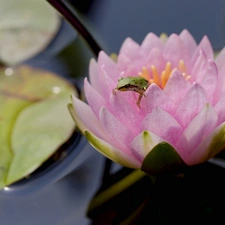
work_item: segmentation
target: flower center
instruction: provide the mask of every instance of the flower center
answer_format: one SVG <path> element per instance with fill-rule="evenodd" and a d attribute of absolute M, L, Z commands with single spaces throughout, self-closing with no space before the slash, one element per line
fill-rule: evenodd
<path fill-rule="evenodd" d="M 165 68 L 161 73 L 161 74 L 158 72 L 156 66 L 152 65 L 149 71 L 146 67 L 142 67 L 142 71 L 138 73 L 138 75 L 146 79 L 147 79 L 150 84 L 154 83 L 161 87 L 163 89 L 165 86 L 168 80 L 171 76 L 174 71 L 175 70 L 179 70 L 182 74 L 186 80 L 189 80 L 191 76 L 187 74 L 187 72 L 185 64 L 183 60 L 180 60 L 178 64 L 178 68 L 173 68 L 171 67 L 171 63 L 169 62 L 166 63 Z"/>

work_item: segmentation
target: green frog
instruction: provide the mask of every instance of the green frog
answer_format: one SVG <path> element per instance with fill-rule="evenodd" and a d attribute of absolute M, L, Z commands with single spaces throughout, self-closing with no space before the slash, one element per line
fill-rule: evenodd
<path fill-rule="evenodd" d="M 145 78 L 138 76 L 130 76 L 128 77 L 120 78 L 118 81 L 117 87 L 111 92 L 114 94 L 116 94 L 115 90 L 124 91 L 133 91 L 139 93 L 139 97 L 137 102 L 136 103 L 139 108 L 140 108 L 140 104 L 141 100 L 144 95 L 145 91 L 146 91 L 150 84 L 149 83 Z"/>

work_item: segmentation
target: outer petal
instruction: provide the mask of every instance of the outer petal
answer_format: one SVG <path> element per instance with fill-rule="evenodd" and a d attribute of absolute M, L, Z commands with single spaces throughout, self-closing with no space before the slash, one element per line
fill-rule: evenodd
<path fill-rule="evenodd" d="M 129 104 L 124 97 L 124 93 L 119 91 L 115 94 L 117 95 L 112 95 L 110 99 L 110 111 L 115 115 L 117 119 L 119 119 L 121 123 L 122 123 L 131 130 L 136 135 L 139 133 L 140 129 L 140 122 L 142 119 L 142 118 L 138 112 L 134 108 L 134 107 Z"/>
<path fill-rule="evenodd" d="M 117 163 L 122 165 L 126 167 L 133 168 L 139 168 L 141 167 L 141 163 L 132 155 L 126 152 L 124 152 L 107 142 L 97 137 L 91 133 L 87 131 L 86 130 L 85 135 L 87 139 L 94 148 L 107 157 Z"/>
<path fill-rule="evenodd" d="M 215 60 L 216 63 L 219 70 L 225 65 L 225 47 L 224 47 L 217 56 Z"/>
<path fill-rule="evenodd" d="M 214 53 L 210 42 L 207 36 L 204 36 L 197 48 L 193 55 L 191 60 L 193 64 L 195 62 L 198 56 L 198 54 L 201 49 L 203 50 L 205 54 L 207 59 L 209 60 L 210 59 L 214 59 Z"/>
<path fill-rule="evenodd" d="M 206 94 L 204 90 L 199 84 L 195 83 L 188 91 L 185 96 L 180 103 L 175 113 L 175 117 L 178 122 L 180 123 L 183 128 L 185 128 L 190 122 L 200 111 L 205 105 L 207 101 L 207 99 Z"/>
<path fill-rule="evenodd" d="M 157 48 L 161 50 L 163 49 L 163 43 L 159 37 L 153 33 L 149 33 L 145 38 L 142 43 L 141 45 L 141 49 L 148 54 L 153 48 Z"/>
<path fill-rule="evenodd" d="M 179 141 L 176 146 L 182 152 L 179 152 L 179 153 L 185 162 L 189 165 L 190 165 L 194 164 L 193 159 L 193 157 L 190 157 L 196 149 L 196 148 L 200 142 L 201 143 L 202 139 L 212 131 L 215 127 L 217 123 L 217 115 L 213 108 L 210 104 L 207 103 L 203 109 L 201 111 L 191 122 L 187 127 L 183 133 Z"/>
<path fill-rule="evenodd" d="M 142 132 L 136 137 L 135 138 L 131 144 L 131 149 L 134 155 L 142 162 L 147 154 L 150 152 L 153 147 L 160 143 L 165 141 L 165 140 L 151 132 L 147 130 L 146 130 Z"/>
<path fill-rule="evenodd" d="M 104 70 L 108 75 L 114 83 L 117 83 L 118 78 L 119 74 L 119 71 L 118 71 L 116 63 L 104 52 L 102 50 L 99 54 L 98 59 L 98 64 L 99 72 L 104 66 Z"/>
<path fill-rule="evenodd" d="M 92 110 L 95 114 L 98 119 L 99 115 L 99 112 L 102 106 L 104 106 L 108 107 L 108 103 L 107 102 L 89 83 L 86 77 L 84 81 L 84 85 L 85 95 L 87 100 Z"/>
<path fill-rule="evenodd" d="M 159 136 L 171 144 L 175 144 L 179 138 L 182 132 L 182 128 L 176 120 L 168 113 L 162 109 L 158 107 L 157 107 L 153 109 L 152 113 L 146 116 L 141 125 L 141 130 L 148 130 L 155 134 Z"/>
<path fill-rule="evenodd" d="M 142 115 L 145 116 L 150 113 L 152 112 L 153 108 L 157 107 L 158 106 L 168 112 L 173 113 L 174 111 L 175 106 L 173 102 L 165 92 L 155 84 L 151 84 L 145 93 L 145 97 L 143 97 L 140 104 L 141 112 Z"/>
<path fill-rule="evenodd" d="M 189 53 L 189 57 L 191 57 L 196 49 L 197 48 L 197 44 L 195 40 L 191 34 L 190 34 L 188 30 L 184 29 L 180 34 L 179 36 L 180 38 L 183 42 L 187 49 Z"/>
<path fill-rule="evenodd" d="M 73 96 L 72 97 L 73 107 L 70 103 L 69 108 L 69 110 L 71 114 L 71 115 L 75 121 L 76 124 L 83 134 L 86 130 L 87 130 L 91 132 L 97 136 L 101 138 L 105 138 L 107 141 L 107 136 L 104 131 L 101 125 L 99 120 L 96 117 L 89 106 L 87 104 Z M 87 119 L 88 117 L 88 121 Z"/>
<path fill-rule="evenodd" d="M 105 131 L 109 136 L 111 141 L 112 141 L 113 145 L 125 152 L 127 152 L 128 154 L 132 154 L 130 152 L 130 145 L 135 136 L 132 133 L 128 128 L 124 125 L 112 114 L 105 108 L 103 107 L 100 111 L 100 120 Z"/>
<path fill-rule="evenodd" d="M 175 34 L 172 34 L 166 43 L 163 54 L 167 62 L 171 62 L 173 68 L 177 68 L 178 64 L 181 59 L 184 60 L 186 66 L 189 72 L 189 58 L 187 50 L 184 44 L 181 40 L 179 36 Z"/>
<path fill-rule="evenodd" d="M 220 96 L 222 91 L 217 89 L 218 85 L 218 72 L 216 64 L 211 60 L 210 59 L 207 63 L 206 69 L 206 73 L 205 73 L 203 78 L 200 83 L 203 88 L 204 88 L 206 92 L 208 97 L 208 101 L 213 105 L 218 101 L 218 96 Z"/>
<path fill-rule="evenodd" d="M 194 152 L 193 150 L 189 157 L 189 161 L 193 164 L 196 164 L 204 162 L 213 157 L 217 154 L 224 149 L 225 145 L 225 123 L 222 123 L 207 136 L 204 138 Z"/>
<path fill-rule="evenodd" d="M 225 91 L 217 103 L 214 107 L 215 110 L 218 116 L 218 121 L 217 123 L 218 125 L 224 122 L 225 120 Z"/>
<path fill-rule="evenodd" d="M 177 106 L 183 98 L 191 86 L 191 84 L 189 81 L 185 80 L 184 76 L 177 70 L 175 70 L 168 81 L 167 82 L 165 88 L 164 86 L 164 91 L 170 98 L 174 103 Z"/>
<path fill-rule="evenodd" d="M 100 72 L 99 77 L 99 79 L 101 86 L 100 92 L 102 96 L 104 96 L 107 101 L 110 97 L 112 93 L 112 91 L 117 85 L 118 84 L 114 82 L 108 75 L 104 69 L 104 65 Z"/>
<path fill-rule="evenodd" d="M 207 60 L 204 52 L 202 51 L 204 50 L 199 50 L 199 51 L 196 57 L 196 61 L 193 63 L 193 67 L 191 71 L 191 76 L 190 80 L 193 82 L 199 81 L 202 80 L 202 79 L 204 75 L 206 70 Z"/>
<path fill-rule="evenodd" d="M 97 91 L 101 89 L 101 85 L 99 79 L 99 75 L 97 62 L 92 58 L 90 61 L 89 68 L 89 76 L 91 85 L 97 90 Z"/>
<path fill-rule="evenodd" d="M 219 71 L 219 83 L 218 90 L 219 88 L 222 92 L 222 94 L 225 90 L 225 64 L 224 67 L 222 67 Z"/>

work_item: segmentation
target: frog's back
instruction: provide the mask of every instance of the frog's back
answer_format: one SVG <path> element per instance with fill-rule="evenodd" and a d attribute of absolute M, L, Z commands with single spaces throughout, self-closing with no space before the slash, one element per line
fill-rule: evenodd
<path fill-rule="evenodd" d="M 118 80 L 118 84 L 121 86 L 130 85 L 135 85 L 133 86 L 140 85 L 144 85 L 148 84 L 148 82 L 145 78 L 138 76 L 129 76 L 127 77 L 123 77 Z"/>

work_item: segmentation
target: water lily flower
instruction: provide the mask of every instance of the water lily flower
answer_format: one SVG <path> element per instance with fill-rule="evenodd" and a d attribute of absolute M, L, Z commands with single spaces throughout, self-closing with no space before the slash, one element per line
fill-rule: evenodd
<path fill-rule="evenodd" d="M 143 162 L 150 164 L 163 159 L 159 164 L 165 164 L 169 161 L 181 161 L 190 166 L 204 162 L 213 157 L 225 147 L 225 47 L 214 60 L 214 51 L 208 39 L 205 35 L 198 45 L 192 36 L 186 29 L 179 34 L 171 34 L 167 39 L 158 37 L 153 33 L 149 33 L 140 45 L 130 38 L 126 39 L 121 48 L 116 62 L 105 53 L 101 51 L 96 62 L 93 58 L 90 62 L 89 75 L 90 82 L 86 77 L 84 83 L 85 94 L 88 104 L 73 96 L 70 111 L 77 125 L 88 140 L 97 150 L 112 160 L 127 167 L 136 168 L 143 168 Z M 135 83 L 138 77 L 148 82 L 144 87 Z M 127 78 L 126 84 L 119 84 L 123 78 Z M 168 156 L 167 152 L 173 152 L 172 157 Z"/>

